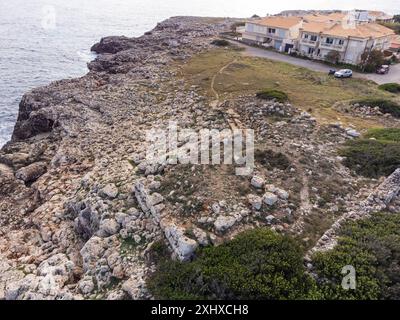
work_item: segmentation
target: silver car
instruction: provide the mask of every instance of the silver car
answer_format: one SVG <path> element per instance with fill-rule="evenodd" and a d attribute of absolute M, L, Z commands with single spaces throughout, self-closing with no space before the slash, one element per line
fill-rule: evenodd
<path fill-rule="evenodd" d="M 335 72 L 334 76 L 337 78 L 350 78 L 354 75 L 353 74 L 352 70 L 348 69 L 343 69 L 341 70 L 340 70 L 336 72 Z"/>

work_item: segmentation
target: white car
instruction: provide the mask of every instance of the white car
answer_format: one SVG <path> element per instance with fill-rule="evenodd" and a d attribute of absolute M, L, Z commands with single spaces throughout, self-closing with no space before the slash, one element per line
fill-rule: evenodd
<path fill-rule="evenodd" d="M 353 74 L 352 70 L 348 69 L 343 69 L 341 70 L 340 70 L 336 72 L 335 72 L 334 76 L 337 78 L 350 78 L 354 75 Z"/>

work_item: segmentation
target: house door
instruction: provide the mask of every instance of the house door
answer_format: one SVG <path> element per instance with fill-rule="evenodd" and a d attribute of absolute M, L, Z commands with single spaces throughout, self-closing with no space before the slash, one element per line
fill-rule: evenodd
<path fill-rule="evenodd" d="M 281 50 L 280 49 L 282 45 L 282 41 L 279 41 L 275 40 L 274 48 L 277 50 Z"/>
<path fill-rule="evenodd" d="M 286 44 L 285 47 L 285 52 L 290 52 L 288 51 L 294 47 L 294 45 L 292 44 Z"/>

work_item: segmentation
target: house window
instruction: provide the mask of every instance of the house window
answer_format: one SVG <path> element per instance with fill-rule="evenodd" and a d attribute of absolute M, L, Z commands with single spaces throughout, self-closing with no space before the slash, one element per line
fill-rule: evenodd
<path fill-rule="evenodd" d="M 308 34 L 304 34 L 304 39 L 308 39 L 309 37 L 309 35 Z"/>
<path fill-rule="evenodd" d="M 311 55 L 314 53 L 315 49 L 313 48 L 308 48 L 308 54 Z"/>
<path fill-rule="evenodd" d="M 329 44 L 333 44 L 334 40 L 333 38 L 328 38 L 330 37 L 326 38 L 326 43 Z"/>
<path fill-rule="evenodd" d="M 310 39 L 312 40 L 310 41 L 315 41 L 313 42 L 317 41 L 317 36 L 316 35 L 312 35 Z"/>
<path fill-rule="evenodd" d="M 268 28 L 268 33 L 273 34 L 277 33 L 276 32 L 276 29 L 272 28 Z"/>
<path fill-rule="evenodd" d="M 343 45 L 344 44 L 344 40 L 342 39 L 340 39 L 338 43 L 339 45 Z"/>

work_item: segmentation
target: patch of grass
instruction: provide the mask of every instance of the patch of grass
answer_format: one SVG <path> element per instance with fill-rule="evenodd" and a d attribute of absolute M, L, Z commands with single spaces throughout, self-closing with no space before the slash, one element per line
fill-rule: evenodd
<path fill-rule="evenodd" d="M 388 176 L 400 167 L 400 143 L 399 139 L 400 133 L 400 129 L 373 129 L 368 132 L 364 138 L 350 141 L 346 143 L 345 147 L 339 152 L 342 156 L 346 157 L 344 163 L 345 165 L 354 170 L 359 174 L 367 177 L 376 178 L 382 176 Z M 375 138 L 377 140 L 372 140 L 371 138 Z"/>
<path fill-rule="evenodd" d="M 365 135 L 365 138 L 373 138 L 377 140 L 384 141 L 400 142 L 400 129 L 398 128 L 378 128 L 374 129 L 370 129 Z"/>
<path fill-rule="evenodd" d="M 331 108 L 337 101 L 350 101 L 358 99 L 370 98 L 391 99 L 393 94 L 379 89 L 376 84 L 370 81 L 359 79 L 346 79 L 346 81 L 338 81 L 324 73 L 314 72 L 308 69 L 281 62 L 247 56 L 230 49 L 215 49 L 192 58 L 181 70 L 188 87 L 195 85 L 200 86 L 210 98 L 215 98 L 210 88 L 211 80 L 222 67 L 235 60 L 235 64 L 241 64 L 240 68 L 232 67 L 217 75 L 214 88 L 220 93 L 221 99 L 227 99 L 246 94 L 254 94 L 266 88 L 272 88 L 287 93 L 290 98 L 290 102 L 306 111 L 312 106 L 314 115 L 320 123 L 328 123 L 337 122 L 339 116 L 344 125 L 351 123 L 359 129 L 368 128 L 372 126 L 379 126 L 379 123 L 372 119 L 365 119 L 357 118 L 351 115 L 343 114 Z"/>
<path fill-rule="evenodd" d="M 238 235 L 235 239 L 217 247 L 208 247 L 199 250 L 194 261 L 185 263 L 167 260 L 160 264 L 157 271 L 148 281 L 148 288 L 157 299 L 257 299 L 263 300 L 278 299 L 300 299 L 309 298 L 314 292 L 314 283 L 311 277 L 305 273 L 303 262 L 303 253 L 292 239 L 265 228 L 248 231 Z"/>
<path fill-rule="evenodd" d="M 144 244 L 145 241 L 143 237 L 139 243 L 138 243 L 132 238 L 127 238 L 125 239 L 121 239 L 121 244 L 120 251 L 122 255 L 128 254 L 134 252 L 140 245 Z"/>
<path fill-rule="evenodd" d="M 282 103 L 286 102 L 288 99 L 288 95 L 284 92 L 279 90 L 271 89 L 265 89 L 263 90 L 258 92 L 256 95 L 258 98 L 266 100 L 275 100 Z"/>
<path fill-rule="evenodd" d="M 381 214 L 374 214 L 371 218 L 349 223 L 342 229 L 338 244 L 333 250 L 323 253 L 314 254 L 313 263 L 320 282 L 319 289 L 324 299 L 357 299 L 361 300 L 380 299 L 400 299 L 400 280 L 399 276 L 400 270 L 400 214 L 379 213 Z M 341 283 L 343 278 L 341 271 L 343 267 L 350 265 L 356 269 L 356 290 L 343 290 Z"/>
<path fill-rule="evenodd" d="M 383 84 L 378 87 L 379 89 L 393 93 L 400 93 L 400 84 L 396 83 L 385 83 L 387 84 Z"/>
<path fill-rule="evenodd" d="M 357 103 L 361 105 L 364 105 L 372 107 L 379 107 L 380 111 L 383 113 L 388 113 L 397 118 L 400 118 L 400 105 L 397 103 L 393 101 L 387 99 L 371 98 L 369 99 L 365 99 L 357 100 L 353 101 L 353 105 Z"/>

